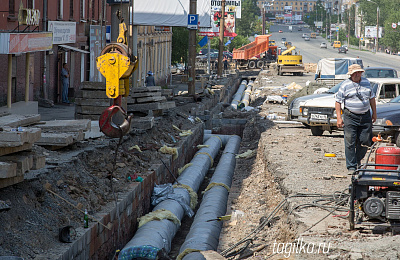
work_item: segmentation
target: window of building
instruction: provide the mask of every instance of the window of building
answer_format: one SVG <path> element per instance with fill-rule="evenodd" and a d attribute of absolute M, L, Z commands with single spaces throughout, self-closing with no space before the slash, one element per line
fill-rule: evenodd
<path fill-rule="evenodd" d="M 94 21 L 95 17 L 95 0 L 90 1 L 92 2 L 91 7 L 92 5 L 92 18 Z"/>
<path fill-rule="evenodd" d="M 15 16 L 15 1 L 13 0 L 9 0 L 9 16 Z"/>
<path fill-rule="evenodd" d="M 72 0 L 70 0 L 70 15 L 69 13 L 70 20 L 73 20 L 74 12 L 74 3 L 73 5 L 74 1 Z"/>
<path fill-rule="evenodd" d="M 297 11 L 297 7 L 295 7 L 296 12 Z"/>
<path fill-rule="evenodd" d="M 302 7 L 300 7 L 300 10 L 302 10 Z"/>
<path fill-rule="evenodd" d="M 58 0 L 58 9 L 57 18 L 59 19 L 63 19 L 63 0 Z"/>
<path fill-rule="evenodd" d="M 85 14 L 86 9 L 85 0 L 80 0 L 80 17 L 81 19 L 85 19 L 86 17 L 86 12 Z"/>
<path fill-rule="evenodd" d="M 35 9 L 34 6 L 34 1 L 32 0 L 28 0 L 27 3 L 27 8 L 30 9 Z"/>

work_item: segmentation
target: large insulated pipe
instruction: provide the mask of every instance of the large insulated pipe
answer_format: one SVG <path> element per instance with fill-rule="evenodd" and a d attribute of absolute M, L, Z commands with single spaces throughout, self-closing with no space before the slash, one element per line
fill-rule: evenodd
<path fill-rule="evenodd" d="M 121 251 L 119 255 L 121 258 L 135 251 L 135 249 L 145 246 L 152 246 L 159 249 L 165 249 L 166 252 L 170 252 L 172 240 L 180 226 L 180 224 L 166 219 L 161 220 L 152 220 L 141 226 L 137 231 L 134 236 L 125 246 Z M 216 137 L 210 138 L 204 144 L 209 146 L 199 150 L 191 161 L 191 165 L 184 170 L 178 179 L 179 184 L 180 184 L 191 189 L 191 193 L 197 194 L 199 187 L 218 152 L 222 145 L 221 138 Z M 185 213 L 184 209 L 178 201 L 171 199 L 166 199 L 154 207 L 153 212 L 160 210 L 166 210 L 172 213 L 180 221 L 183 217 Z M 179 195 L 183 198 L 184 202 L 188 205 L 192 204 L 193 209 L 196 203 L 193 200 L 193 196 L 189 193 L 188 189 L 179 186 L 174 188 L 174 194 Z"/>
<path fill-rule="evenodd" d="M 212 250 L 216 251 L 218 246 L 220 233 L 222 228 L 222 221 L 216 221 L 217 218 L 225 215 L 226 213 L 228 197 L 236 164 L 236 159 L 235 157 L 239 150 L 241 139 L 239 136 L 231 136 L 223 152 L 210 183 L 206 189 L 200 206 L 197 212 L 189 232 L 183 244 L 180 249 L 180 254 L 178 258 L 186 260 L 191 259 L 202 259 L 193 257 L 191 252 L 198 250 L 203 251 Z"/>
<path fill-rule="evenodd" d="M 237 109 L 238 105 L 242 98 L 243 94 L 244 90 L 245 91 L 247 83 L 245 80 L 243 80 L 240 85 L 232 100 L 231 105 L 233 109 Z"/>
<path fill-rule="evenodd" d="M 252 80 L 250 80 L 245 91 L 245 93 L 241 101 L 241 104 L 244 104 L 240 106 L 242 107 L 246 107 L 249 106 L 250 100 L 250 96 L 252 92 L 252 89 L 254 84 Z"/>

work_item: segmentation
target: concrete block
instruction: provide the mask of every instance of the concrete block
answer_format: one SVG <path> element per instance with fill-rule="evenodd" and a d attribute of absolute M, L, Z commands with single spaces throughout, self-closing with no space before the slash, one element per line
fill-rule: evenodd
<path fill-rule="evenodd" d="M 100 106 L 105 107 L 105 108 L 110 106 L 110 99 L 108 98 L 102 99 L 98 99 L 80 98 L 75 98 L 75 105 L 78 106 Z"/>
<path fill-rule="evenodd" d="M 19 183 L 24 181 L 24 176 L 15 176 L 17 177 L 13 177 L 4 179 L 0 179 L 0 189 L 3 188 Z"/>
<path fill-rule="evenodd" d="M 128 109 L 127 107 L 128 112 L 140 111 L 144 111 L 146 112 L 150 110 L 160 110 L 173 108 L 176 106 L 174 101 L 169 101 L 167 102 L 157 102 L 149 103 L 137 104 L 129 105 L 128 103 Z"/>
<path fill-rule="evenodd" d="M 134 117 L 131 122 L 131 129 L 147 130 L 152 129 L 154 125 L 154 117 Z"/>
<path fill-rule="evenodd" d="M 33 114 L 21 115 L 11 114 L 13 115 L 9 115 L 0 117 L 0 127 L 8 126 L 10 127 L 14 127 L 30 125 L 39 122 L 41 118 L 40 114 Z"/>
<path fill-rule="evenodd" d="M 45 155 L 41 155 L 35 154 L 33 157 L 33 163 L 32 170 L 35 170 L 40 169 L 45 167 L 46 159 Z"/>
<path fill-rule="evenodd" d="M 80 120 L 58 120 L 46 121 L 46 123 L 42 125 L 38 125 L 42 130 L 42 132 L 52 132 L 56 131 L 65 132 L 75 132 L 86 131 L 90 130 L 91 124 L 90 120 L 86 119 L 82 119 Z"/>
<path fill-rule="evenodd" d="M 3 179 L 15 177 L 17 176 L 17 163 L 12 162 L 8 162 L 2 161 L 0 163 L 0 179 Z"/>
<path fill-rule="evenodd" d="M 0 132 L 0 147 L 14 147 L 22 145 L 25 143 L 33 143 L 40 139 L 41 133 L 41 129 L 39 128 L 27 128 L 23 127 L 21 131 L 13 131 L 13 128 L 9 128 L 5 127 L 4 131 Z"/>
<path fill-rule="evenodd" d="M 81 84 L 80 89 L 85 90 L 104 90 L 104 93 L 106 89 L 106 85 L 105 82 L 100 82 L 84 81 L 86 82 L 81 82 Z"/>
<path fill-rule="evenodd" d="M 76 92 L 75 95 L 76 98 L 89 99 L 104 99 L 104 100 L 108 99 L 107 95 L 106 94 L 106 90 L 105 88 L 102 90 L 81 90 Z"/>
<path fill-rule="evenodd" d="M 131 103 L 135 101 L 134 99 L 136 98 L 147 97 L 161 96 L 162 94 L 163 93 L 159 91 L 155 92 L 151 92 L 147 91 L 149 92 L 144 92 L 130 93 L 128 98 L 127 96 L 127 103 Z"/>
<path fill-rule="evenodd" d="M 42 137 L 36 142 L 34 143 L 37 145 L 41 145 L 41 146 L 46 145 L 53 146 L 51 145 L 58 146 L 67 146 L 73 143 L 73 136 L 72 134 L 64 133 L 42 133 Z"/>
<path fill-rule="evenodd" d="M 137 98 L 137 103 L 141 103 L 152 102 L 166 101 L 166 98 L 163 96 L 155 96 L 153 97 L 147 97 Z"/>
<path fill-rule="evenodd" d="M 85 114 L 96 114 L 101 115 L 103 111 L 104 111 L 106 107 L 102 106 L 77 106 L 75 107 L 75 111 L 76 113 Z"/>
<path fill-rule="evenodd" d="M 32 149 L 33 143 L 26 143 L 24 144 L 19 146 L 13 147 L 0 147 L 0 156 L 1 156 L 18 152 Z"/>
<path fill-rule="evenodd" d="M 11 163 L 15 163 L 17 166 L 17 172 L 16 170 L 17 175 L 15 176 L 23 176 L 25 172 L 28 172 L 33 166 L 33 154 L 27 154 L 25 155 L 16 155 L 4 156 L 0 157 L 0 162 Z"/>
<path fill-rule="evenodd" d="M 150 92 L 161 91 L 161 87 L 159 86 L 150 86 L 148 87 L 136 87 L 131 89 L 130 94 L 144 92 Z"/>

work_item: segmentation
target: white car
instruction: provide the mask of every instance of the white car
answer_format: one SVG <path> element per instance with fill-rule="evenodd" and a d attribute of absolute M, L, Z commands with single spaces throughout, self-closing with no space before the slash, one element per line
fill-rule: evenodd
<path fill-rule="evenodd" d="M 336 123 L 337 123 L 337 119 L 335 107 L 335 95 L 329 95 L 308 100 L 306 100 L 300 108 L 301 116 L 298 117 L 297 121 L 301 122 L 310 126 L 312 134 L 316 136 L 321 136 L 325 130 L 331 132 L 338 129 Z M 369 78 L 370 83 L 373 90 L 376 94 L 376 99 L 377 105 L 386 103 L 396 96 L 400 95 L 400 78 Z"/>
<path fill-rule="evenodd" d="M 327 44 L 324 42 L 323 41 L 320 45 L 320 48 L 324 48 L 327 49 Z"/>

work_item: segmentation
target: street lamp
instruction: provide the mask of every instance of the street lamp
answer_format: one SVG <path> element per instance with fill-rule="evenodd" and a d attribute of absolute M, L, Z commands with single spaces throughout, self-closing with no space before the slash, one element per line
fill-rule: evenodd
<path fill-rule="evenodd" d="M 375 51 L 376 54 L 378 51 L 378 46 L 379 30 L 379 5 L 375 2 L 371 0 L 366 0 L 369 2 L 375 3 L 377 6 L 377 18 L 376 33 Z"/>

